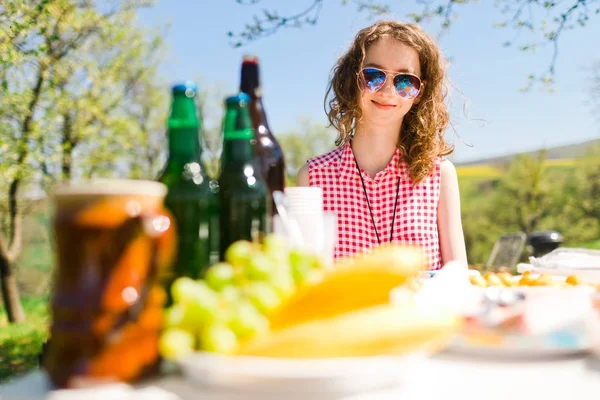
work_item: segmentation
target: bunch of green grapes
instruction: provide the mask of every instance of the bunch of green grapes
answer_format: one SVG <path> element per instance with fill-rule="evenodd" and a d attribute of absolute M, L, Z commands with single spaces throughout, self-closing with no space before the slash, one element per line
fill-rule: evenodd
<path fill-rule="evenodd" d="M 210 266 L 203 280 L 195 280 L 185 277 L 178 278 L 170 288 L 174 302 L 165 312 L 165 328 L 159 340 L 160 354 L 167 359 L 176 360 L 196 350 L 233 354 L 241 341 L 253 335 L 264 333 L 269 329 L 269 315 L 297 290 L 300 286 L 319 281 L 325 270 L 322 260 L 315 255 L 294 249 L 289 250 L 284 242 L 276 236 L 268 235 L 261 246 L 247 241 L 239 241 L 232 244 L 225 253 L 225 261 Z"/>

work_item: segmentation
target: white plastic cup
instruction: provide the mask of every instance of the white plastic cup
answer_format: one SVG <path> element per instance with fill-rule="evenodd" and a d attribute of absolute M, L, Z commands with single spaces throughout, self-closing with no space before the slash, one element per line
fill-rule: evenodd
<path fill-rule="evenodd" d="M 333 264 L 335 246 L 337 241 L 337 220 L 336 215 L 332 212 L 304 215 L 300 218 L 296 215 L 290 215 L 296 219 L 304 243 L 303 249 L 318 255 L 326 262 L 328 266 L 332 266 Z M 292 243 L 279 216 L 277 214 L 273 220 L 274 233 L 283 238 L 290 243 Z"/>
<path fill-rule="evenodd" d="M 323 209 L 323 196 L 322 189 L 318 187 L 286 187 L 284 191 L 285 192 L 286 204 L 290 213 L 299 215 L 314 214 L 322 213 Z"/>

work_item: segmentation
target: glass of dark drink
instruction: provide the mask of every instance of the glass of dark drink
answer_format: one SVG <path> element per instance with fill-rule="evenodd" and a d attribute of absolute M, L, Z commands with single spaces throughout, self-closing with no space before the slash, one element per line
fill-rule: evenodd
<path fill-rule="evenodd" d="M 56 242 L 56 264 L 51 301 L 51 319 L 50 337 L 43 356 L 43 366 L 53 384 L 59 387 L 73 387 L 109 381 L 132 381 L 156 371 L 159 363 L 158 340 L 163 321 L 163 307 L 166 299 L 163 278 L 168 275 L 174 252 L 176 238 L 171 217 L 162 205 L 168 187 L 158 182 L 135 180 L 100 180 L 68 185 L 58 188 L 54 195 L 55 213 L 53 223 Z"/>

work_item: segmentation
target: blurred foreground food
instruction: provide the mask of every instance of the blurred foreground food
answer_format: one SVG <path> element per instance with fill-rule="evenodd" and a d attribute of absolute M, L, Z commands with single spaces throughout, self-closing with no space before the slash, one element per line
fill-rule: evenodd
<path fill-rule="evenodd" d="M 386 246 L 354 259 L 341 260 L 330 270 L 314 255 L 288 249 L 276 236 L 269 236 L 263 245 L 240 241 L 233 244 L 227 251 L 225 263 L 219 263 L 210 267 L 204 280 L 178 279 L 172 289 L 175 302 L 166 312 L 166 328 L 160 339 L 160 351 L 165 358 L 178 359 L 194 351 L 210 351 L 219 353 L 273 357 L 306 358 L 362 356 L 405 353 L 420 350 L 444 343 L 459 329 L 460 321 L 456 316 L 432 310 L 421 310 L 413 304 L 391 305 L 389 301 L 391 289 L 413 281 L 427 264 L 419 248 L 406 246 Z"/>
<path fill-rule="evenodd" d="M 522 275 L 518 276 L 513 275 L 507 272 L 487 272 L 482 275 L 474 275 L 470 276 L 471 284 L 480 287 L 490 287 L 499 286 L 506 287 L 529 286 L 543 286 L 562 287 L 585 286 L 594 286 L 584 281 L 574 274 L 569 276 L 564 279 L 556 278 L 547 274 L 535 274 L 530 271 L 525 271 Z M 595 287 L 600 289 L 600 284 Z"/>

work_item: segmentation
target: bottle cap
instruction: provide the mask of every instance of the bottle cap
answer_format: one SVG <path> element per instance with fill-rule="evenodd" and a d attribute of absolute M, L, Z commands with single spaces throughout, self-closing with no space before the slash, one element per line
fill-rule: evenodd
<path fill-rule="evenodd" d="M 226 104 L 229 105 L 238 104 L 242 102 L 246 104 L 250 102 L 250 98 L 247 93 L 241 92 L 237 94 L 226 98 Z"/>
<path fill-rule="evenodd" d="M 172 92 L 174 95 L 179 94 L 185 94 L 187 98 L 188 97 L 194 97 L 197 92 L 197 88 L 196 83 L 190 80 L 181 83 L 175 84 L 172 88 Z"/>
<path fill-rule="evenodd" d="M 243 57 L 242 63 L 245 64 L 258 64 L 259 62 L 259 57 L 253 54 L 245 54 Z"/>

